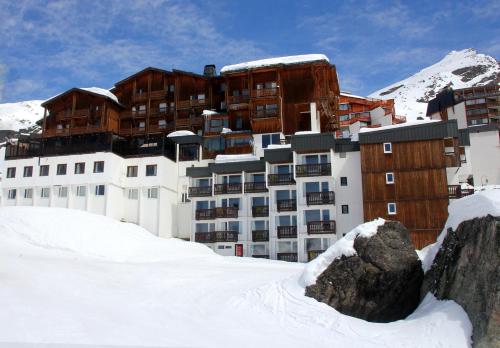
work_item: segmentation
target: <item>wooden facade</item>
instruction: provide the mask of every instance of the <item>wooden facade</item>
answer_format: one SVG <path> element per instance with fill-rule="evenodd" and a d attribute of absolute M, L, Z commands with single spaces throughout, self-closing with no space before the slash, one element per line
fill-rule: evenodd
<path fill-rule="evenodd" d="M 369 221 L 379 217 L 389 220 L 397 220 L 407 227 L 415 245 L 419 249 L 435 241 L 445 224 L 448 214 L 449 197 L 447 180 L 446 167 L 460 167 L 458 149 L 458 139 L 453 137 L 425 140 L 414 140 L 391 142 L 392 152 L 384 151 L 384 142 L 361 143 L 360 147 L 363 195 L 364 220 Z M 389 212 L 389 203 L 395 203 L 395 212 Z"/>

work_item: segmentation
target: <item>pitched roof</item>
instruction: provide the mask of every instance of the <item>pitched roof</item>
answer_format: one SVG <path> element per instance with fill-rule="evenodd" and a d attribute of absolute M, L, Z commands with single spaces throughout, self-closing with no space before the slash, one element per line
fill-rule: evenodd
<path fill-rule="evenodd" d="M 105 98 L 111 101 L 117 105 L 122 106 L 119 102 L 117 97 L 112 93 L 108 90 L 97 87 L 79 88 L 75 87 L 64 92 L 50 98 L 44 101 L 41 105 L 45 107 L 47 105 L 53 101 L 73 92 L 77 91 L 96 96 Z"/>

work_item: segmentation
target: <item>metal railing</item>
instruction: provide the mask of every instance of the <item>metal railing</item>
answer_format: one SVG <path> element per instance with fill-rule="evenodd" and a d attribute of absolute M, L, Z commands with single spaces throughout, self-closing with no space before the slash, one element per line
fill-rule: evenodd
<path fill-rule="evenodd" d="M 269 231 L 267 230 L 253 230 L 252 233 L 252 241 L 255 242 L 264 242 L 269 241 Z"/>
<path fill-rule="evenodd" d="M 189 187 L 189 188 L 188 192 L 190 197 L 198 197 L 211 196 L 212 194 L 212 187 L 210 186 L 201 186 L 197 187 Z"/>
<path fill-rule="evenodd" d="M 274 186 L 277 185 L 291 185 L 295 183 L 294 176 L 293 178 L 293 173 L 289 173 L 285 174 L 268 174 L 268 185 Z"/>
<path fill-rule="evenodd" d="M 238 231 L 213 231 L 211 232 L 195 232 L 195 242 L 203 243 L 226 242 L 238 242 Z"/>
<path fill-rule="evenodd" d="M 336 233 L 336 225 L 335 220 L 324 220 L 322 221 L 311 221 L 307 222 L 307 233 L 310 234 L 331 234 Z"/>
<path fill-rule="evenodd" d="M 297 206 L 296 199 L 285 199 L 283 200 L 277 200 L 277 210 L 278 212 L 289 211 L 295 211 L 297 210 Z"/>
<path fill-rule="evenodd" d="M 328 192 L 312 192 L 306 193 L 306 202 L 308 206 L 311 205 L 318 205 L 335 204 L 335 192 L 331 191 L 326 191 Z"/>
<path fill-rule="evenodd" d="M 298 254 L 296 253 L 288 252 L 286 253 L 277 253 L 277 259 L 282 261 L 293 262 L 297 262 L 298 260 Z"/>
<path fill-rule="evenodd" d="M 474 189 L 462 189 L 460 185 L 448 185 L 448 197 L 451 199 L 457 199 L 474 194 Z"/>
<path fill-rule="evenodd" d="M 242 184 L 240 183 L 230 183 L 228 184 L 215 184 L 214 187 L 214 193 L 217 194 L 241 194 L 242 192 Z"/>
<path fill-rule="evenodd" d="M 326 176 L 331 175 L 331 163 L 320 163 L 318 164 L 305 164 L 297 165 L 295 166 L 296 174 L 297 177 L 301 177 L 322 176 Z"/>
<path fill-rule="evenodd" d="M 253 206 L 252 209 L 252 217 L 268 217 L 269 215 L 269 207 L 268 205 L 265 205 L 261 206 Z"/>
<path fill-rule="evenodd" d="M 265 182 L 246 182 L 244 185 L 245 194 L 246 193 L 254 193 L 267 192 L 268 190 Z"/>
<path fill-rule="evenodd" d="M 297 236 L 297 226 L 277 226 L 277 235 L 279 239 L 288 238 L 296 238 Z"/>

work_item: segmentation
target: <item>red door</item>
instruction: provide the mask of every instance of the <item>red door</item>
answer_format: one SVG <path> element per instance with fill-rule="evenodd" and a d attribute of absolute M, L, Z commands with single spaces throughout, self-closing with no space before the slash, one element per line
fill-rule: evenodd
<path fill-rule="evenodd" d="M 239 257 L 243 257 L 243 245 L 241 244 L 236 244 L 235 247 L 235 256 Z"/>

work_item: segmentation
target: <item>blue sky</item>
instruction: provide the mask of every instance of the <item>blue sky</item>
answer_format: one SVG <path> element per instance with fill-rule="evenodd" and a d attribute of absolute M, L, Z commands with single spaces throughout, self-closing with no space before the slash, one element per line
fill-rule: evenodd
<path fill-rule="evenodd" d="M 498 59 L 500 55 L 500 0 L 454 1 L 305 1 L 258 0 L 238 1 L 234 0 L 206 1 L 132 0 L 66 0 L 62 1 L 20 0 L 0 0 L 0 103 L 32 99 L 44 99 L 72 87 L 96 86 L 109 88 L 117 81 L 147 66 L 155 66 L 167 69 L 173 68 L 201 72 L 204 64 L 215 63 L 219 69 L 224 65 L 266 57 L 310 53 L 325 53 L 337 67 L 342 88 L 358 94 L 367 94 L 405 77 L 439 60 L 449 51 L 473 47 Z"/>

